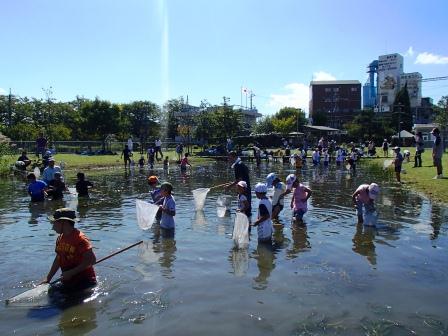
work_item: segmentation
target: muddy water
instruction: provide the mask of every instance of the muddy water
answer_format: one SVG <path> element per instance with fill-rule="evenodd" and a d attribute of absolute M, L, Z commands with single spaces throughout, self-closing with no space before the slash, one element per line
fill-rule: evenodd
<path fill-rule="evenodd" d="M 175 239 L 163 239 L 154 231 L 141 231 L 136 223 L 135 198 L 148 198 L 145 179 L 147 171 L 126 173 L 120 169 L 98 172 L 88 178 L 96 184 L 91 199 L 81 201 L 68 194 L 64 202 L 30 205 L 22 179 L 0 180 L 0 295 L 3 300 L 31 287 L 46 275 L 54 255 L 55 236 L 47 219 L 54 209 L 63 205 L 75 207 L 81 219 L 78 225 L 92 240 L 98 258 L 139 240 L 144 240 L 144 244 L 96 266 L 99 287 L 81 304 L 42 303 L 26 306 L 0 306 L 0 335 L 150 335 L 229 335 L 304 335 L 323 334 L 354 335 L 364 334 L 423 335 L 439 335 L 448 332 L 448 273 L 447 208 L 437 205 L 397 184 L 392 179 L 359 169 L 356 176 L 334 167 L 327 169 L 303 169 L 299 178 L 313 190 L 308 213 L 304 217 L 305 227 L 291 227 L 291 211 L 286 207 L 279 217 L 285 228 L 275 234 L 273 248 L 258 246 L 254 233 L 248 250 L 237 251 L 232 248 L 233 213 L 223 217 L 218 217 L 216 201 L 222 190 L 212 190 L 207 196 L 204 211 L 195 213 L 192 192 L 194 188 L 214 186 L 232 179 L 233 173 L 226 164 L 211 164 L 195 168 L 182 175 L 178 169 L 155 171 L 161 179 L 173 182 L 177 207 Z M 356 225 L 356 215 L 352 207 L 350 195 L 359 184 L 377 180 L 382 189 L 377 202 L 379 218 L 377 231 Z M 252 185 L 262 180 L 273 170 L 284 177 L 293 171 L 287 166 L 263 163 L 260 168 L 250 165 Z M 67 183 L 74 184 L 72 176 L 68 175 Z"/>

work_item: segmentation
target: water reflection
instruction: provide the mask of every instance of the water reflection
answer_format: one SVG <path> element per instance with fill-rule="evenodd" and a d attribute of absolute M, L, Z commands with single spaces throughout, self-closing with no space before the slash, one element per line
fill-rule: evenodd
<path fill-rule="evenodd" d="M 161 272 L 163 276 L 172 279 L 174 278 L 172 269 L 176 256 L 175 254 L 177 250 L 176 245 L 176 241 L 174 238 L 174 232 L 172 236 L 171 232 L 165 232 L 169 230 L 164 230 L 158 225 L 154 225 L 153 249 L 156 254 L 159 254 L 159 258 L 158 260 L 161 267 L 162 267 Z"/>
<path fill-rule="evenodd" d="M 365 256 L 369 263 L 374 266 L 377 262 L 376 260 L 376 256 L 374 240 L 376 232 L 376 228 L 371 226 L 366 226 L 359 222 L 356 226 L 356 231 L 354 236 L 352 240 L 353 242 L 353 246 L 352 250 L 360 255 Z"/>
<path fill-rule="evenodd" d="M 258 275 L 254 279 L 253 288 L 259 290 L 266 289 L 268 284 L 268 280 L 275 266 L 275 258 L 273 246 L 271 244 L 259 243 L 257 247 L 256 251 L 254 251 L 251 257 L 256 259 L 257 263 L 258 271 Z"/>
<path fill-rule="evenodd" d="M 292 259 L 297 258 L 300 253 L 311 249 L 311 243 L 310 243 L 307 229 L 307 225 L 304 223 L 293 223 L 291 233 L 292 238 L 293 242 L 291 248 L 286 251 L 288 259 Z"/>
<path fill-rule="evenodd" d="M 234 275 L 240 277 L 245 275 L 246 274 L 249 267 L 249 254 L 247 249 L 240 249 L 232 248 L 230 251 L 229 259 L 233 272 Z"/>
<path fill-rule="evenodd" d="M 61 335 L 68 336 L 79 336 L 86 335 L 93 330 L 97 328 L 96 313 L 96 308 L 94 302 L 89 302 L 67 309 L 63 310 L 60 315 L 58 326 Z"/>

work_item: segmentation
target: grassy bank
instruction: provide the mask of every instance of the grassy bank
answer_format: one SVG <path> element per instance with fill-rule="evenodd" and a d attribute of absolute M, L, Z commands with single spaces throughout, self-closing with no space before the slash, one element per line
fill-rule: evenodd
<path fill-rule="evenodd" d="M 54 156 L 57 165 L 64 161 L 65 170 L 87 170 L 104 168 L 123 167 L 123 159 L 118 155 L 95 155 L 91 156 L 74 154 L 56 154 Z M 19 155 L 8 155 L 3 157 L 5 161 L 5 169 L 9 172 L 10 166 L 14 164 Z M 194 156 L 194 153 L 189 160 L 193 166 L 210 162 L 210 159 Z M 173 150 L 168 152 L 164 152 L 164 157 L 168 156 L 171 167 L 177 164 L 176 160 L 178 156 Z M 140 154 L 134 152 L 134 158 L 135 164 L 137 164 Z M 29 157 L 33 162 L 37 159 L 32 153 Z M 162 165 L 162 161 L 158 161 L 155 166 Z M 145 156 L 144 155 L 146 161 L 146 154 Z"/>
<path fill-rule="evenodd" d="M 403 166 L 405 172 L 401 174 L 401 178 L 402 182 L 411 188 L 424 194 L 433 200 L 439 202 L 448 203 L 448 154 L 445 153 L 442 160 L 442 164 L 444 168 L 444 179 L 432 179 L 436 174 L 436 169 L 433 165 L 432 160 L 432 149 L 426 149 L 422 156 L 422 167 L 417 168 L 413 168 L 414 164 L 414 157 L 415 149 L 413 148 L 402 148 L 402 150 L 407 149 L 411 152 L 410 162 L 404 161 Z M 382 167 L 386 158 L 379 158 L 367 159 L 363 159 L 363 164 L 374 165 Z M 393 165 L 387 169 L 393 170 Z"/>

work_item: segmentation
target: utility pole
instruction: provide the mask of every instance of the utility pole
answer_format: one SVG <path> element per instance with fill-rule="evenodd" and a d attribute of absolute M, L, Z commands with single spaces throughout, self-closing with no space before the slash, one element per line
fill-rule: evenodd
<path fill-rule="evenodd" d="M 250 92 L 250 110 L 252 110 L 253 106 L 252 102 L 253 102 L 252 98 L 256 95 L 251 91 Z"/>
<path fill-rule="evenodd" d="M 9 89 L 8 104 L 8 124 L 10 128 L 12 125 L 12 99 L 11 88 Z"/>

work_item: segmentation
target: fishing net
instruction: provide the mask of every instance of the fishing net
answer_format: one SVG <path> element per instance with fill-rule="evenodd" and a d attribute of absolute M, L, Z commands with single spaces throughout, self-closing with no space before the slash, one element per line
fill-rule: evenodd
<path fill-rule="evenodd" d="M 218 217 L 224 217 L 228 214 L 230 209 L 231 203 L 233 197 L 229 195 L 219 195 L 218 198 L 216 202 L 217 206 L 217 213 Z"/>
<path fill-rule="evenodd" d="M 249 241 L 249 236 L 248 232 L 249 222 L 248 218 L 245 214 L 238 212 L 236 214 L 233 232 L 232 238 L 234 242 L 236 248 L 241 249 L 248 247 Z"/>
<path fill-rule="evenodd" d="M 140 228 L 144 230 L 151 228 L 157 213 L 159 209 L 159 206 L 140 200 L 136 199 L 136 209 L 137 221 Z"/>
<path fill-rule="evenodd" d="M 194 199 L 195 206 L 195 210 L 202 210 L 204 207 L 207 194 L 210 190 L 210 188 L 199 188 L 192 191 Z"/>
<path fill-rule="evenodd" d="M 6 300 L 5 303 L 8 305 L 27 305 L 34 304 L 41 301 L 43 297 L 47 295 L 50 285 L 47 283 L 43 284 L 41 284 L 32 289 L 26 291 L 11 298 Z"/>
<path fill-rule="evenodd" d="M 392 165 L 393 161 L 393 159 L 386 159 L 388 160 L 384 160 L 383 165 L 383 169 L 385 170 Z"/>
<path fill-rule="evenodd" d="M 37 167 L 35 167 L 33 172 L 37 180 L 40 176 L 40 169 Z"/>

